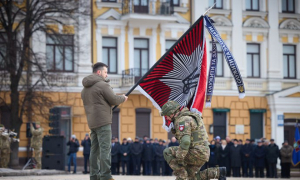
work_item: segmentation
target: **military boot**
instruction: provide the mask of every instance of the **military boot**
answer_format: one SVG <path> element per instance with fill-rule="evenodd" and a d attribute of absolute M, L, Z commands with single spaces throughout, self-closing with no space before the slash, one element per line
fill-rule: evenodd
<path fill-rule="evenodd" d="M 220 172 L 219 179 L 217 180 L 226 180 L 226 167 L 219 167 L 219 174 Z"/>

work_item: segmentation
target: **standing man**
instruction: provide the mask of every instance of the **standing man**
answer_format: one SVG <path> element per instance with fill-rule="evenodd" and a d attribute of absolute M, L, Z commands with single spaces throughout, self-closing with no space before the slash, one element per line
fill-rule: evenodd
<path fill-rule="evenodd" d="M 119 143 L 116 143 L 115 141 L 115 137 L 113 137 L 111 141 L 111 161 L 112 165 L 111 166 L 111 171 L 112 175 L 119 175 L 117 169 L 118 168 L 119 156 L 120 147 Z"/>
<path fill-rule="evenodd" d="M 242 155 L 242 161 L 243 165 L 242 163 L 243 173 L 243 177 L 253 177 L 253 172 L 252 168 L 253 168 L 251 164 L 249 163 L 251 163 L 251 159 L 252 147 L 250 143 L 250 139 L 246 139 L 246 141 L 244 145 L 242 147 L 242 151 L 241 149 Z"/>
<path fill-rule="evenodd" d="M 143 145 L 139 142 L 139 138 L 137 136 L 135 139 L 135 142 L 131 144 L 130 148 L 130 152 L 132 156 L 133 164 L 133 171 L 134 175 L 140 175 L 141 162 L 141 158 L 143 150 Z"/>
<path fill-rule="evenodd" d="M 67 144 L 67 146 L 70 146 L 68 154 L 69 155 L 68 162 L 68 170 L 70 173 L 71 161 L 73 161 L 74 169 L 73 174 L 76 174 L 77 161 L 76 160 L 77 156 L 76 153 L 78 152 L 79 148 L 79 144 L 78 140 L 77 140 L 75 135 L 72 135 L 70 140 Z"/>
<path fill-rule="evenodd" d="M 123 142 L 120 148 L 121 159 L 122 169 L 122 175 L 129 175 L 129 160 L 130 148 L 126 138 L 123 138 Z M 125 164 L 126 166 L 126 173 L 125 170 Z"/>
<path fill-rule="evenodd" d="M 107 78 L 107 70 L 108 66 L 103 63 L 99 62 L 93 65 L 93 74 L 88 76 L 83 79 L 82 83 L 84 87 L 81 93 L 81 98 L 82 98 L 87 118 L 88 125 L 91 130 L 91 142 L 90 165 L 90 180 L 95 180 L 99 179 L 104 180 L 112 180 L 111 171 L 110 172 L 111 162 L 111 140 L 112 136 L 111 132 L 112 114 L 112 106 L 121 104 L 127 100 L 127 96 L 123 95 L 119 96 L 114 93 L 111 87 Z M 100 162 L 97 162 L 99 158 Z"/>
<path fill-rule="evenodd" d="M 238 177 L 242 176 L 240 174 L 241 161 L 242 163 L 241 158 L 241 147 L 242 146 L 238 145 L 238 140 L 236 139 L 234 139 L 234 146 L 233 144 L 230 148 L 230 158 L 232 171 L 233 177 Z"/>
<path fill-rule="evenodd" d="M 278 146 L 275 144 L 274 139 L 271 139 L 270 142 L 270 144 L 267 149 L 267 154 L 266 156 L 268 163 L 270 175 L 270 178 L 278 178 L 277 173 L 277 167 L 276 169 L 277 160 L 279 156 L 280 151 L 279 150 Z"/>
<path fill-rule="evenodd" d="M 42 142 L 43 128 L 40 127 L 40 122 L 36 122 L 35 125 L 36 129 L 35 130 L 32 124 L 30 124 L 31 135 L 32 133 L 31 142 L 31 148 L 35 149 L 34 150 L 34 157 L 37 163 L 37 165 L 36 169 L 41 169 L 41 152 Z"/>
<path fill-rule="evenodd" d="M 151 165 L 153 158 L 153 148 L 151 144 L 150 143 L 150 139 L 146 139 L 145 144 L 143 144 L 143 154 L 142 158 L 144 162 L 145 174 L 146 175 L 151 175 L 151 169 L 152 163 Z"/>
<path fill-rule="evenodd" d="M 202 171 L 198 170 L 209 160 L 209 146 L 208 137 L 202 118 L 199 114 L 190 112 L 187 107 L 180 110 L 180 104 L 175 101 L 169 101 L 162 106 L 161 116 L 166 116 L 164 117 L 174 122 L 174 130 L 172 127 L 172 132 L 176 137 L 179 141 L 180 146 L 169 147 L 164 150 L 164 157 L 170 166 L 174 170 L 174 174 L 177 176 L 176 180 L 193 179 L 197 179 L 218 178 L 222 180 L 227 178 L 225 176 L 226 172 L 226 168 L 210 168 L 206 170 Z"/>
<path fill-rule="evenodd" d="M 155 150 L 156 160 L 156 168 L 157 168 L 156 172 L 159 173 L 156 175 L 160 176 L 160 169 L 162 169 L 162 173 L 161 173 L 163 177 L 165 174 L 165 166 L 164 164 L 165 162 L 163 154 L 165 148 L 166 148 L 163 144 L 163 140 L 161 139 L 159 140 L 159 144 L 160 145 L 156 146 Z"/>
<path fill-rule="evenodd" d="M 291 163 L 292 159 L 293 147 L 289 145 L 287 140 L 285 140 L 283 145 L 281 149 L 280 148 L 281 162 L 282 166 L 281 173 L 281 178 L 290 178 L 290 171 Z"/>
<path fill-rule="evenodd" d="M 90 134 L 86 133 L 85 138 L 86 139 L 82 140 L 81 144 L 83 147 L 84 163 L 84 170 L 83 174 L 87 174 L 88 173 L 87 168 L 87 162 L 89 159 L 90 153 L 91 141 L 89 137 L 89 135 Z"/>

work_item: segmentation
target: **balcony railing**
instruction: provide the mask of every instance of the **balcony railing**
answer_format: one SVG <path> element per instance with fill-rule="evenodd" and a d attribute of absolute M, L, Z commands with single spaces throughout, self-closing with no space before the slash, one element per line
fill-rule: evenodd
<path fill-rule="evenodd" d="M 149 14 L 156 15 L 172 15 L 174 11 L 174 7 L 171 2 L 170 0 L 160 1 L 155 2 L 153 1 L 149 2 L 149 0 L 140 1 L 136 0 L 123 0 L 122 3 L 122 13 L 123 15 L 133 13 Z"/>

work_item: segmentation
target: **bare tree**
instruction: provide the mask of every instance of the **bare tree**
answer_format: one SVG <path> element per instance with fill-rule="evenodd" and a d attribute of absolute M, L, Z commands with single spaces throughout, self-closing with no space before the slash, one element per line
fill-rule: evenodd
<path fill-rule="evenodd" d="M 2 90 L 10 93 L 10 104 L 5 102 L 3 98 L 1 103 L 9 107 L 10 113 L 10 128 L 19 134 L 21 126 L 23 122 L 22 118 L 26 117 L 28 121 L 32 121 L 32 115 L 33 109 L 37 110 L 46 118 L 48 117 L 49 109 L 54 103 L 49 96 L 45 96 L 42 91 L 52 86 L 49 82 L 49 73 L 47 69 L 54 64 L 47 63 L 46 56 L 36 51 L 33 47 L 33 37 L 40 33 L 52 34 L 54 36 L 48 36 L 54 41 L 58 41 L 63 44 L 69 40 L 64 37 L 57 35 L 57 29 L 53 26 L 49 26 L 49 24 L 64 25 L 71 22 L 76 27 L 78 23 L 79 16 L 88 15 L 89 9 L 84 7 L 84 3 L 89 3 L 89 0 L 83 3 L 79 0 L 0 0 L 0 24 L 2 27 L 2 33 L 0 29 L 0 40 L 3 44 L 0 44 L 0 81 Z M 12 143 L 11 166 L 16 166 L 19 162 L 18 153 L 19 143 Z"/>

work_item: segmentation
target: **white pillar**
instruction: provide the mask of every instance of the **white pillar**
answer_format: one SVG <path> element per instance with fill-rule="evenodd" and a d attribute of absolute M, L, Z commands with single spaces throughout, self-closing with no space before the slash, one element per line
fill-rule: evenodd
<path fill-rule="evenodd" d="M 129 68 L 134 68 L 134 40 L 133 33 L 133 29 L 132 27 L 128 27 L 128 35 L 129 51 Z"/>
<path fill-rule="evenodd" d="M 118 56 L 118 74 L 122 74 L 122 70 L 125 70 L 125 55 L 124 57 L 125 53 L 125 29 L 123 25 L 121 28 L 121 33 L 119 37 L 118 45 L 119 49 Z"/>
<path fill-rule="evenodd" d="M 243 26 L 242 4 L 243 4 L 241 0 L 232 0 L 232 5 L 233 3 L 232 10 L 232 25 L 233 23 L 232 32 L 232 52 L 235 59 L 238 65 L 242 77 L 246 77 L 246 59 L 244 55 L 246 54 L 246 51 L 244 50 L 246 49 L 240 48 L 245 46 L 246 42 L 240 40 L 243 40 L 243 31 L 242 26 Z"/>

